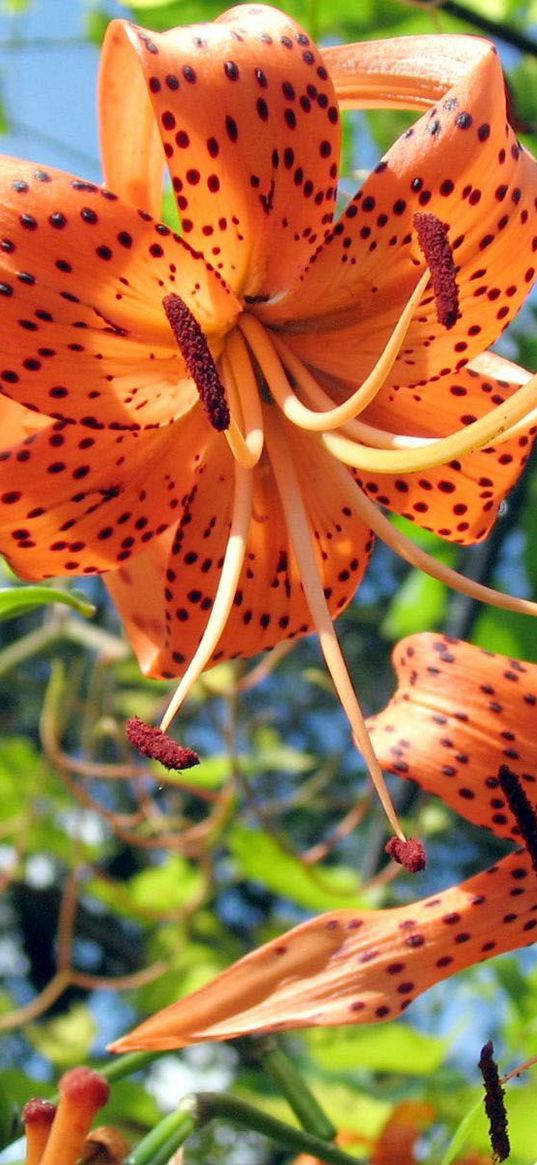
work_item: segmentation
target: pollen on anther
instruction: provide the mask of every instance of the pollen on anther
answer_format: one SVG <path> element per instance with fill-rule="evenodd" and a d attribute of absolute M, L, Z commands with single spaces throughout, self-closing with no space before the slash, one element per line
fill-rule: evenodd
<path fill-rule="evenodd" d="M 393 836 L 387 843 L 385 847 L 385 852 L 397 863 L 401 865 L 410 873 L 416 873 L 422 871 L 426 866 L 427 861 L 425 848 L 419 840 L 410 838 L 406 840 Z"/>
<path fill-rule="evenodd" d="M 179 771 L 193 767 L 199 763 L 199 756 L 195 751 L 187 747 L 182 746 L 159 728 L 148 724 L 137 717 L 131 717 L 126 724 L 126 735 L 133 746 L 144 756 L 158 761 L 166 768 L 171 771 Z"/>
<path fill-rule="evenodd" d="M 436 304 L 438 322 L 448 329 L 452 328 L 461 315 L 459 304 L 459 295 L 456 279 L 456 270 L 451 247 L 448 238 L 448 227 L 434 215 L 429 213 L 416 213 L 413 220 L 418 237 L 419 244 L 429 268 Z"/>
<path fill-rule="evenodd" d="M 230 414 L 223 386 L 203 332 L 187 305 L 178 295 L 172 293 L 164 297 L 162 302 L 166 316 L 184 360 L 188 373 L 193 379 L 211 425 L 218 431 L 225 431 L 230 425 Z"/>

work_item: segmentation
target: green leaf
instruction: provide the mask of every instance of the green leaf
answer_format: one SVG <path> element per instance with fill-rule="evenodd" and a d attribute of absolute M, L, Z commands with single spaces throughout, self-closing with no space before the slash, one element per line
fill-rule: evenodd
<path fill-rule="evenodd" d="M 40 585 L 26 586 L 0 589 L 0 620 L 10 619 L 23 615 L 39 606 L 55 603 L 60 603 L 71 607 L 87 618 L 95 614 L 95 606 L 82 596 L 72 592 L 66 592 Z"/>
<path fill-rule="evenodd" d="M 203 879 L 201 873 L 179 855 L 172 855 L 160 866 L 147 869 L 133 876 L 127 884 L 94 879 L 89 888 L 95 897 L 118 912 L 128 917 L 148 914 L 153 917 L 162 911 L 167 913 L 180 909 L 200 891 Z"/>
<path fill-rule="evenodd" d="M 447 599 L 447 589 L 444 584 L 418 570 L 412 570 L 399 587 L 381 627 L 381 633 L 388 638 L 397 640 L 411 634 L 432 629 L 440 625 L 445 615 Z"/>
<path fill-rule="evenodd" d="M 370 1029 L 370 1027 L 336 1030 L 313 1029 L 307 1036 L 307 1043 L 312 1056 L 326 1071 L 333 1072 L 364 1069 L 417 1076 L 426 1076 L 438 1069 L 444 1061 L 448 1047 L 448 1040 L 420 1032 L 405 1024 L 394 1023 Z"/>
<path fill-rule="evenodd" d="M 360 894 L 360 883 L 355 871 L 343 866 L 336 867 L 317 865 L 311 868 L 303 864 L 292 854 L 286 852 L 274 838 L 262 832 L 238 825 L 233 828 L 230 839 L 230 850 L 239 866 L 241 876 L 259 882 L 273 892 L 307 909 L 324 910 L 341 907 L 360 908 L 367 905 L 367 900 Z"/>
<path fill-rule="evenodd" d="M 46 1021 L 29 1025 L 25 1032 L 29 1042 L 59 1070 L 64 1070 L 78 1065 L 86 1060 L 97 1033 L 96 1024 L 86 1004 L 78 1003 L 72 1006 L 67 1013 Z"/>
<path fill-rule="evenodd" d="M 461 1121 L 441 1161 L 441 1165 L 452 1165 L 471 1138 L 473 1140 L 480 1127 L 485 1127 L 484 1123 L 486 1120 L 482 1097 L 478 1100 L 466 1114 Z"/>

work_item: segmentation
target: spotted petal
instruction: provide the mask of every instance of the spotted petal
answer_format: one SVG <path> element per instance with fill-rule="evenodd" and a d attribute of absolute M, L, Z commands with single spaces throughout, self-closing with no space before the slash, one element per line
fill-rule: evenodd
<path fill-rule="evenodd" d="M 401 474 L 355 474 L 364 490 L 372 499 L 446 539 L 462 544 L 475 543 L 486 538 L 496 519 L 500 505 L 519 477 L 533 446 L 536 426 L 529 426 L 527 431 L 496 447 L 487 446 L 445 466 L 430 469 L 426 472 Z M 487 413 L 530 379 L 530 373 L 508 361 L 492 354 L 488 354 L 456 374 L 438 379 L 431 390 L 385 387 L 363 415 L 364 419 L 381 429 L 387 427 L 396 433 L 427 437 L 442 436 L 454 432 Z"/>
<path fill-rule="evenodd" d="M 144 431 L 118 431 L 112 427 L 98 433 L 83 425 L 54 421 L 32 433 L 17 445 L 0 453 L 0 544 L 11 565 L 24 578 L 54 577 L 66 574 L 89 574 L 121 566 L 177 521 L 183 501 L 191 487 L 195 463 L 204 453 L 208 442 L 215 439 L 199 404 L 189 416 L 163 429 L 154 428 Z M 153 587 L 144 578 L 143 603 Z"/>
<path fill-rule="evenodd" d="M 143 670 L 154 676 L 182 674 L 198 645 L 214 601 L 229 533 L 233 493 L 233 460 L 226 447 L 217 448 L 214 436 L 193 467 L 191 486 L 185 495 L 178 523 L 106 580 Z M 242 570 L 230 615 L 210 663 L 237 657 L 247 658 L 284 640 L 296 638 L 313 630 L 271 463 L 266 454 L 254 473 L 253 507 Z M 311 439 L 287 427 L 317 547 L 319 573 L 330 610 L 337 616 L 350 601 L 367 567 L 372 545 L 371 533 L 353 513 L 330 475 L 330 457 Z"/>
<path fill-rule="evenodd" d="M 530 860 L 524 853 L 514 853 L 486 871 L 457 886 L 407 906 L 364 912 L 341 910 L 312 919 L 246 956 L 202 989 L 149 1018 L 135 1030 L 112 1045 L 112 1051 L 165 1050 L 195 1043 L 292 1028 L 338 1025 L 385 1020 L 399 1016 L 417 996 L 436 983 L 469 966 L 495 955 L 531 944 L 537 924 L 537 888 Z"/>
<path fill-rule="evenodd" d="M 537 756 L 535 729 L 535 708 L 537 704 L 537 665 L 521 662 L 442 635 L 425 633 L 404 638 L 394 650 L 393 660 L 399 686 L 385 709 L 369 722 L 376 753 L 385 768 L 416 781 L 422 788 L 436 795 L 473 822 L 503 837 L 520 839 L 519 829 L 498 784 L 498 767 L 505 763 L 515 772 L 532 802 L 536 802 Z"/>
<path fill-rule="evenodd" d="M 310 366 L 354 383 L 363 379 L 375 361 L 425 265 L 413 223 L 416 212 L 431 213 L 448 225 L 448 237 L 456 260 L 461 316 L 455 328 L 448 331 L 437 322 L 434 296 L 426 291 L 392 375 L 395 384 L 420 384 L 443 372 L 453 372 L 497 339 L 522 304 L 535 277 L 535 248 L 534 204 L 537 193 L 537 168 L 534 160 L 521 148 L 506 120 L 505 90 L 495 47 L 476 40 L 476 57 L 466 75 L 390 149 L 349 205 L 307 271 L 285 298 L 263 309 L 267 319 L 290 331 L 289 342 Z"/>
<path fill-rule="evenodd" d="M 154 212 L 161 170 L 155 163 L 157 132 L 161 135 L 185 234 L 193 245 L 204 253 L 238 294 L 254 300 L 281 294 L 325 236 L 332 219 L 339 157 L 340 127 L 335 94 L 319 51 L 293 19 L 266 5 L 242 6 L 231 10 L 216 21 L 154 34 L 120 20 L 111 23 L 104 46 L 101 79 L 102 148 L 106 180 L 126 198 L 144 196 Z M 150 101 L 156 121 L 148 139 Z M 145 191 L 141 167 L 149 167 Z"/>
<path fill-rule="evenodd" d="M 3 354 L 0 387 L 4 395 L 45 415 L 99 429 L 109 426 L 132 430 L 168 422 L 190 410 L 197 397 L 162 307 L 163 296 L 178 289 L 217 353 L 221 337 L 237 315 L 238 305 L 234 296 L 203 258 L 168 229 L 95 185 L 51 169 L 43 170 L 30 163 L 0 158 L 0 337 Z"/>

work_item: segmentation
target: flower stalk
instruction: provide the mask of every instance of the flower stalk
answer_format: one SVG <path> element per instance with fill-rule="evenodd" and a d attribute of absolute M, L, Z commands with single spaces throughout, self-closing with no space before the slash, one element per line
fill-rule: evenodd
<path fill-rule="evenodd" d="M 303 1130 L 297 1129 L 275 1118 L 237 1097 L 226 1093 L 200 1092 L 184 1098 L 176 1111 L 165 1118 L 131 1153 L 123 1165 L 166 1165 L 175 1151 L 180 1148 L 194 1131 L 202 1128 L 214 1119 L 219 1119 L 260 1134 L 293 1152 L 305 1152 L 319 1158 L 328 1165 L 364 1165 L 361 1160 L 351 1156 L 335 1145 L 329 1143 Z"/>

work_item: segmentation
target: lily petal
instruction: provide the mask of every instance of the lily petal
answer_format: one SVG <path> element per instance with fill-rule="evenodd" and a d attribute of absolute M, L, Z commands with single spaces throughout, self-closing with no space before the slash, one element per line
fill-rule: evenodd
<path fill-rule="evenodd" d="M 495 955 L 533 943 L 537 926 L 537 888 L 531 862 L 525 853 L 517 852 L 464 883 L 407 906 L 364 912 L 341 910 L 312 919 L 246 956 L 202 989 L 159 1012 L 110 1047 L 114 1051 L 165 1050 L 203 1042 L 283 1029 L 382 1021 L 399 1016 L 415 998 L 436 983 L 469 966 Z"/>
<path fill-rule="evenodd" d="M 486 538 L 496 520 L 500 506 L 511 488 L 516 483 L 532 449 L 536 426 L 532 425 L 524 432 L 496 447 L 487 446 L 445 466 L 431 468 L 425 473 L 355 475 L 357 481 L 371 499 L 448 540 L 463 544 L 476 543 Z M 454 432 L 487 413 L 532 378 L 520 367 L 491 353 L 451 376 L 438 379 L 432 392 L 405 388 L 383 388 L 362 417 L 381 430 L 387 425 L 396 433 L 425 437 L 438 437 Z"/>
<path fill-rule="evenodd" d="M 496 340 L 518 310 L 535 278 L 534 200 L 537 195 L 537 167 L 507 124 L 504 82 L 496 50 L 491 44 L 457 85 L 396 142 L 348 206 L 329 238 L 287 296 L 263 309 L 266 319 L 283 327 L 291 320 L 289 342 L 312 369 L 360 382 L 369 371 L 399 316 L 401 304 L 409 298 L 424 264 L 414 225 L 415 213 L 430 213 L 449 226 L 448 238 L 455 257 L 461 316 L 455 329 L 447 330 L 437 322 L 434 298 L 427 292 L 410 328 L 392 375 L 395 383 L 412 385 L 458 369 Z M 317 290 L 324 287 L 321 302 Z"/>
<path fill-rule="evenodd" d="M 368 723 L 378 757 L 385 768 L 415 781 L 423 788 L 439 797 L 469 820 L 503 837 L 520 839 L 519 829 L 499 786 L 498 769 L 502 763 L 511 766 L 533 803 L 536 799 L 537 759 L 535 736 L 535 708 L 537 704 L 537 665 L 517 661 L 441 634 L 423 633 L 402 639 L 392 655 L 399 686 L 386 707 Z"/>
<path fill-rule="evenodd" d="M 120 20 L 110 24 L 105 42 L 101 75 L 104 162 L 107 179 L 126 199 L 144 193 L 154 210 L 158 165 L 144 191 L 140 170 L 156 156 L 155 128 L 141 152 L 136 146 L 129 158 L 129 145 L 148 131 L 148 93 L 171 174 L 184 233 L 195 248 L 201 249 L 235 291 L 253 302 L 281 294 L 326 235 L 333 217 L 340 144 L 339 115 L 334 91 L 319 51 L 306 34 L 290 17 L 265 5 L 243 6 L 230 10 L 214 22 L 152 34 Z M 123 138 L 126 145 L 118 151 L 115 144 Z"/>
<path fill-rule="evenodd" d="M 0 339 L 6 363 L 0 371 L 3 394 L 40 413 L 90 426 L 138 429 L 173 420 L 191 408 L 197 396 L 161 305 L 164 296 L 180 285 L 181 295 L 217 350 L 220 337 L 233 322 L 239 307 L 234 295 L 200 255 L 165 226 L 125 204 L 108 191 L 64 173 L 3 157 L 0 161 L 0 293 L 2 300 Z"/>
<path fill-rule="evenodd" d="M 85 426 L 53 421 L 12 448 L 0 453 L 0 538 L 4 554 L 17 573 L 26 578 L 54 577 L 67 574 L 88 574 L 119 567 L 170 526 L 175 526 L 184 498 L 192 487 L 194 469 L 213 435 L 199 406 L 189 417 L 162 430 L 154 429 L 142 432 L 117 431 L 112 428 L 96 433 Z M 144 588 L 144 604 L 152 587 Z"/>
<path fill-rule="evenodd" d="M 34 433 L 47 426 L 48 418 L 40 416 L 10 400 L 0 396 L 0 450 L 8 450 Z"/>
<path fill-rule="evenodd" d="M 199 642 L 201 631 L 214 602 L 221 565 L 228 540 L 233 488 L 233 459 L 227 449 L 216 449 L 213 441 L 194 467 L 192 483 L 176 531 L 165 533 L 123 568 L 105 579 L 144 671 L 154 676 L 181 674 Z M 253 507 L 243 566 L 231 612 L 210 664 L 231 658 L 247 658 L 286 639 L 290 640 L 314 630 L 270 461 L 266 452 L 253 476 Z M 371 533 L 351 510 L 330 473 L 330 459 L 318 444 L 286 425 L 317 547 L 318 567 L 328 605 L 334 616 L 340 613 L 351 599 L 367 567 L 372 547 Z"/>
<path fill-rule="evenodd" d="M 480 37 L 454 34 L 441 34 L 390 38 L 330 46 L 321 51 L 334 84 L 340 105 L 344 108 L 379 108 L 424 109 L 439 101 L 451 88 L 462 84 L 490 51 L 490 43 Z"/>

